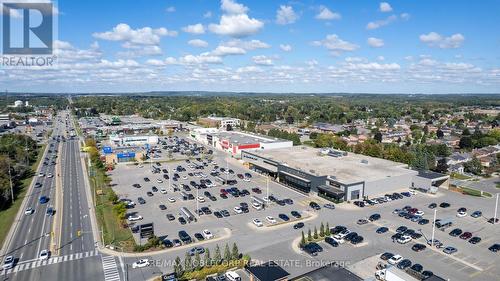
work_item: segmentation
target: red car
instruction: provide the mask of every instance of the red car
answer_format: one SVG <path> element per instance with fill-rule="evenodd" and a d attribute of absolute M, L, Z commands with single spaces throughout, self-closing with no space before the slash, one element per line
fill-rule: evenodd
<path fill-rule="evenodd" d="M 469 232 L 465 232 L 459 236 L 461 239 L 466 240 L 472 237 L 472 233 Z"/>
<path fill-rule="evenodd" d="M 228 192 L 224 189 L 220 189 L 221 194 L 227 194 Z"/>
<path fill-rule="evenodd" d="M 418 212 L 418 209 L 416 208 L 412 208 L 407 211 L 411 214 L 416 214 L 414 213 Z"/>

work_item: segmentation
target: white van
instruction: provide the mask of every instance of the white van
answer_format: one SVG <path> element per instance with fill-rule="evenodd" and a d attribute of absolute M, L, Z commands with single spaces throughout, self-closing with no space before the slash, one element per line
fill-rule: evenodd
<path fill-rule="evenodd" d="M 229 271 L 225 273 L 225 276 L 228 280 L 233 281 L 241 281 L 241 277 L 235 272 L 233 271 Z"/>

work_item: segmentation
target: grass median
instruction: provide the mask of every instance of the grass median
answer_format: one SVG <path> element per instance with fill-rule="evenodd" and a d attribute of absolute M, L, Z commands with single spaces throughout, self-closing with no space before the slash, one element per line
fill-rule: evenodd
<path fill-rule="evenodd" d="M 32 181 L 38 166 L 42 158 L 46 145 L 44 144 L 39 147 L 37 155 L 37 160 L 31 165 L 31 169 L 33 172 L 32 176 L 22 180 L 20 185 L 19 190 L 15 197 L 14 202 L 7 208 L 0 211 L 0 221 L 4 227 L 0 227 L 0 245 L 3 245 L 5 238 L 9 231 L 13 223 L 17 213 L 28 191 L 30 185 Z"/>
<path fill-rule="evenodd" d="M 104 240 L 103 243 L 106 245 L 111 244 L 120 246 L 126 251 L 133 251 L 135 245 L 135 241 L 129 228 L 124 228 L 121 221 L 117 216 L 113 208 L 114 204 L 112 199 L 114 192 L 109 185 L 109 179 L 103 170 L 94 169 L 94 176 L 90 176 L 90 182 L 92 187 L 92 191 L 95 197 L 96 203 L 96 215 L 99 226 L 99 228 L 103 231 L 102 236 Z"/>
<path fill-rule="evenodd" d="M 462 193 L 473 196 L 482 197 L 486 197 L 491 198 L 492 196 L 490 193 L 483 191 L 471 188 L 465 187 L 459 187 L 462 192 Z"/>

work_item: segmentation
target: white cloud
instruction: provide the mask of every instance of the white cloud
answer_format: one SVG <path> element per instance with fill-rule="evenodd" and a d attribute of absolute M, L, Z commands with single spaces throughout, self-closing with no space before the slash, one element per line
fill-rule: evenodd
<path fill-rule="evenodd" d="M 142 45 L 156 45 L 160 43 L 160 38 L 164 36 L 176 36 L 178 32 L 174 31 L 170 31 L 163 27 L 156 29 L 150 27 L 146 27 L 138 29 L 131 29 L 129 25 L 122 23 L 114 27 L 112 31 L 110 31 L 99 33 L 93 33 L 94 37 L 99 39 L 111 41 L 122 41 L 127 42 L 131 44 Z"/>
<path fill-rule="evenodd" d="M 260 65 L 264 65 L 268 66 L 273 65 L 273 59 L 267 56 L 261 55 L 257 56 L 253 56 L 252 59 L 255 64 Z"/>
<path fill-rule="evenodd" d="M 125 43 L 123 46 L 127 49 L 126 51 L 122 51 L 117 53 L 118 56 L 123 57 L 132 57 L 151 56 L 160 55 L 162 54 L 162 50 L 159 46 L 155 45 L 140 46 L 136 45 L 130 44 Z"/>
<path fill-rule="evenodd" d="M 282 4 L 278 10 L 277 9 L 276 16 L 276 22 L 281 25 L 285 25 L 294 23 L 298 18 L 298 16 L 294 11 L 292 6 L 283 5 Z"/>
<path fill-rule="evenodd" d="M 206 41 L 199 39 L 195 39 L 188 41 L 188 44 L 192 46 L 197 47 L 204 48 L 208 46 L 208 43 Z"/>
<path fill-rule="evenodd" d="M 391 12 L 393 10 L 390 4 L 386 2 L 381 2 L 379 6 L 380 11 L 383 12 Z"/>
<path fill-rule="evenodd" d="M 166 12 L 167 12 L 171 13 L 176 11 L 176 8 L 173 6 L 168 7 L 166 8 Z"/>
<path fill-rule="evenodd" d="M 219 24 L 209 24 L 209 30 L 215 34 L 232 36 L 233 37 L 243 37 L 251 35 L 257 33 L 264 25 L 264 23 L 258 20 L 253 18 L 249 18 L 247 14 L 240 14 L 236 15 L 222 15 Z"/>
<path fill-rule="evenodd" d="M 341 39 L 338 35 L 334 34 L 330 34 L 326 36 L 326 38 L 320 41 L 314 41 L 313 40 L 312 45 L 317 46 L 322 46 L 329 50 L 333 52 L 334 55 L 338 55 L 342 52 L 346 52 L 353 51 L 359 48 L 359 46 L 353 43 L 348 42 Z"/>
<path fill-rule="evenodd" d="M 384 41 L 381 39 L 373 37 L 371 37 L 367 39 L 368 46 L 369 45 L 375 48 L 379 48 L 384 46 Z"/>
<path fill-rule="evenodd" d="M 227 42 L 224 42 L 222 45 L 233 47 L 238 47 L 247 50 L 266 49 L 271 47 L 270 45 L 266 43 L 259 40 L 254 39 L 252 40 L 246 41 L 238 39 L 234 39 Z"/>
<path fill-rule="evenodd" d="M 333 12 L 330 10 L 325 6 L 320 6 L 320 8 L 319 12 L 315 17 L 316 19 L 323 20 L 336 20 L 341 19 L 341 15 L 338 13 Z"/>
<path fill-rule="evenodd" d="M 403 13 L 400 15 L 401 19 L 405 20 L 409 20 L 411 16 L 409 16 L 411 15 L 407 13 Z"/>
<path fill-rule="evenodd" d="M 246 54 L 246 52 L 243 48 L 237 47 L 233 47 L 229 46 L 219 45 L 216 49 L 211 52 L 210 54 L 214 56 L 218 56 L 237 55 L 241 55 Z"/>
<path fill-rule="evenodd" d="M 439 34 L 435 32 L 431 32 L 427 34 L 423 34 L 419 36 L 420 41 L 427 44 L 430 47 L 436 47 L 444 49 L 455 48 L 460 48 L 463 43 L 465 39 L 465 38 L 462 34 L 458 33 L 452 35 L 448 37 L 444 37 Z"/>
<path fill-rule="evenodd" d="M 389 24 L 397 20 L 397 16 L 393 15 L 392 15 L 387 18 L 383 20 L 373 21 L 375 22 L 369 22 L 366 27 L 366 28 L 370 30 L 377 29 L 381 27 Z"/>
<path fill-rule="evenodd" d="M 385 57 L 383 56 L 377 56 L 377 60 L 382 61 L 386 60 L 385 59 Z"/>
<path fill-rule="evenodd" d="M 249 9 L 245 6 L 234 1 L 230 0 L 221 0 L 221 8 L 225 13 L 230 14 L 243 14 L 247 12 L 248 10 Z"/>
<path fill-rule="evenodd" d="M 345 66 L 346 69 L 353 70 L 373 70 L 392 71 L 401 69 L 400 65 L 396 63 L 393 63 L 383 64 L 375 62 L 370 62 L 372 63 L 347 63 Z"/>
<path fill-rule="evenodd" d="M 292 46 L 288 44 L 280 44 L 279 46 L 282 51 L 288 52 L 292 50 Z"/>
<path fill-rule="evenodd" d="M 256 66 L 244 66 L 246 67 L 241 67 L 236 70 L 237 73 L 259 73 L 264 71 L 260 68 Z"/>
<path fill-rule="evenodd" d="M 183 31 L 188 33 L 195 34 L 201 34 L 205 33 L 205 27 L 200 23 L 196 23 L 198 24 L 190 25 L 186 26 L 182 28 Z"/>

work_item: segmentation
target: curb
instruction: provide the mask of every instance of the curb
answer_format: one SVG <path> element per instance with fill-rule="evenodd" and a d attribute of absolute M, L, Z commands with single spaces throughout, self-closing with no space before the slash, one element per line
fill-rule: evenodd
<path fill-rule="evenodd" d="M 52 231 L 50 247 L 50 251 L 59 255 L 60 249 L 56 246 L 61 245 L 61 237 L 60 232 L 62 228 L 62 217 L 63 203 L 61 197 L 63 194 L 61 172 L 61 158 L 63 144 L 59 144 L 58 159 L 55 170 L 56 174 L 55 192 L 56 198 L 55 206 L 54 207 L 56 211 L 54 221 L 55 223 L 52 224 Z"/>
<path fill-rule="evenodd" d="M 187 244 L 176 247 L 168 248 L 156 251 L 146 252 L 133 253 L 127 252 L 121 252 L 113 250 L 106 248 L 99 249 L 99 252 L 109 255 L 113 256 L 122 257 L 135 257 L 154 256 L 163 254 L 183 249 L 187 249 L 191 248 L 195 246 L 211 243 L 222 240 L 225 240 L 232 236 L 232 231 L 228 228 L 223 228 L 224 232 L 224 235 L 208 240 L 199 241 L 194 243 Z"/>

